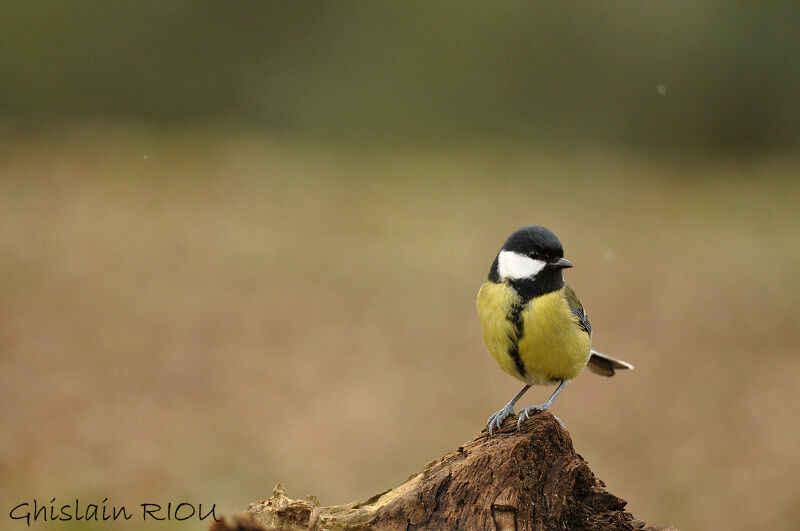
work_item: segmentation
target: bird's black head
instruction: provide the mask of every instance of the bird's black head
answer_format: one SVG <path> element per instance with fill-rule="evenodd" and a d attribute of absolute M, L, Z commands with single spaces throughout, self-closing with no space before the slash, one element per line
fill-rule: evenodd
<path fill-rule="evenodd" d="M 526 300 L 533 297 L 559 289 L 564 286 L 562 269 L 572 267 L 572 263 L 563 258 L 562 244 L 553 232 L 542 226 L 532 225 L 517 230 L 508 238 L 494 261 L 488 278 L 495 282 L 509 282 Z"/>
<path fill-rule="evenodd" d="M 525 227 L 521 228 L 511 234 L 504 244 L 501 250 L 513 252 L 536 259 L 559 258 L 563 258 L 563 251 L 561 243 L 554 233 L 545 227 L 534 225 Z"/>

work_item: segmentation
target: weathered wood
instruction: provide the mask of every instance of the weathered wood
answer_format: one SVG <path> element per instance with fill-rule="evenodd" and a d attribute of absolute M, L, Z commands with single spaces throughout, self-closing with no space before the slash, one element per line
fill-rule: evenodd
<path fill-rule="evenodd" d="M 476 529 L 521 530 L 578 529 L 614 530 L 653 529 L 624 510 L 626 501 L 606 491 L 604 483 L 596 478 L 583 458 L 575 452 L 569 435 L 551 415 L 545 412 L 537 414 L 524 424 L 521 432 L 517 431 L 515 419 L 508 421 L 490 438 L 485 430 L 473 440 L 426 466 L 398 487 L 376 495 L 365 501 L 335 506 L 320 507 L 314 496 L 303 500 L 290 499 L 281 485 L 276 487 L 271 498 L 251 504 L 247 513 L 236 515 L 212 526 L 213 531 L 248 531 L 268 529 Z"/>

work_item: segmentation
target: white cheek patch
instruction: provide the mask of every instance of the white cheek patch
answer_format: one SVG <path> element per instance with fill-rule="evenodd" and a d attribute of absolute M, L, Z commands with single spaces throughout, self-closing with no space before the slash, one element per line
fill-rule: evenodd
<path fill-rule="evenodd" d="M 505 280 L 508 279 L 514 280 L 515 279 L 532 278 L 537 274 L 547 265 L 545 261 L 533 259 L 524 255 L 509 251 L 501 251 L 498 256 L 498 273 L 501 279 Z"/>

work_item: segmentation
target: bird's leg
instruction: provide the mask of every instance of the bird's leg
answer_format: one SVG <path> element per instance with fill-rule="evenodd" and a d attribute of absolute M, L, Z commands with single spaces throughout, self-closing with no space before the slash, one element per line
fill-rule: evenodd
<path fill-rule="evenodd" d="M 525 385 L 520 392 L 499 411 L 493 414 L 487 421 L 490 436 L 492 436 L 493 429 L 495 426 L 499 429 L 504 420 L 509 416 L 514 414 L 514 410 L 513 408 L 516 403 L 531 386 L 529 385 Z"/>
<path fill-rule="evenodd" d="M 542 411 L 549 410 L 554 400 L 572 380 L 563 380 L 545 403 L 535 406 L 531 406 L 521 409 L 518 415 L 518 430 L 521 429 L 521 425 L 524 420 L 530 418 L 530 414 L 537 411 Z M 559 423 L 564 427 L 563 423 L 559 418 L 554 416 Z"/>

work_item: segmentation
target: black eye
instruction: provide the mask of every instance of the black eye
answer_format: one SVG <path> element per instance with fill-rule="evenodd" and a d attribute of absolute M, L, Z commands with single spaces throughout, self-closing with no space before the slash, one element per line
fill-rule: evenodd
<path fill-rule="evenodd" d="M 539 259 L 540 257 L 540 253 L 537 251 L 532 251 L 528 253 L 528 256 L 533 259 Z"/>

